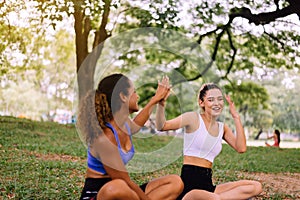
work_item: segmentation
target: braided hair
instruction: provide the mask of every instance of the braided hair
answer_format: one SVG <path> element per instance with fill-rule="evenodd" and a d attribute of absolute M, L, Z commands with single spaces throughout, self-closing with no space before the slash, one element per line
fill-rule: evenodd
<path fill-rule="evenodd" d="M 124 95 L 128 95 L 128 90 L 130 87 L 130 80 L 125 75 L 121 74 L 113 74 L 106 77 L 100 81 L 96 90 L 90 90 L 81 102 L 79 108 L 78 120 L 77 124 L 81 131 L 81 135 L 87 144 L 87 145 L 91 145 L 93 141 L 98 135 L 102 133 L 102 129 L 106 128 L 106 123 L 113 119 L 113 114 L 121 108 L 122 103 L 120 97 L 120 93 L 123 93 Z"/>

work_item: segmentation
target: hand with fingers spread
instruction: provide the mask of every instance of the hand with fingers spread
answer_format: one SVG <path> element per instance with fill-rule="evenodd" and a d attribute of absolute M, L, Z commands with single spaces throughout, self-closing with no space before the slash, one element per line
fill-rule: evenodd
<path fill-rule="evenodd" d="M 239 117 L 239 115 L 235 108 L 234 103 L 231 99 L 229 95 L 225 95 L 225 99 L 226 99 L 229 105 L 229 110 L 231 114 L 234 119 L 238 119 Z"/>
<path fill-rule="evenodd" d="M 169 80 L 168 76 L 163 76 L 162 80 L 160 81 L 158 81 L 158 85 L 155 96 L 153 98 L 158 102 L 160 103 L 166 100 L 169 95 L 171 86 L 170 87 Z"/>

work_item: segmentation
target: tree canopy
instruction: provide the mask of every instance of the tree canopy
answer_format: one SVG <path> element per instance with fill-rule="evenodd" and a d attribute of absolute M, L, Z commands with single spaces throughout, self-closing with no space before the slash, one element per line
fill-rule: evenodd
<path fill-rule="evenodd" d="M 34 69 L 39 70 L 43 65 L 35 65 L 37 59 L 44 55 L 41 46 L 52 41 L 45 38 L 50 26 L 55 30 L 62 20 L 68 19 L 73 28 L 76 59 L 76 70 L 78 77 L 79 97 L 94 86 L 94 78 L 100 58 L 109 56 L 114 49 L 139 42 L 144 42 L 145 47 L 152 41 L 159 41 L 163 38 L 163 45 L 182 45 L 182 49 L 186 49 L 185 43 L 180 43 L 180 38 L 172 34 L 167 37 L 162 37 L 164 30 L 170 30 L 178 32 L 191 41 L 189 57 L 165 49 L 147 48 L 132 49 L 119 55 L 114 55 L 114 60 L 119 60 L 122 65 L 111 64 L 111 69 L 127 73 L 142 66 L 148 70 L 139 76 L 147 78 L 150 72 L 153 79 L 158 79 L 161 71 L 172 77 L 174 86 L 178 85 L 178 91 L 182 82 L 195 82 L 198 88 L 203 81 L 211 80 L 219 84 L 237 99 L 237 106 L 245 115 L 254 109 L 261 109 L 270 110 L 269 94 L 259 80 L 250 82 L 238 74 L 244 74 L 255 75 L 255 69 L 266 71 L 270 69 L 291 69 L 300 68 L 299 31 L 300 4 L 295 0 L 266 0 L 258 1 L 250 0 L 244 1 L 240 0 L 220 1 L 222 0 L 182 1 L 168 0 L 125 1 L 97 0 L 93 1 L 83 0 L 65 0 L 61 1 L 53 0 L 45 1 L 41 0 L 19 1 L 12 0 L 1 3 L 0 30 L 3 30 L 0 49 L 1 55 L 1 76 L 16 73 L 14 69 L 23 70 Z M 105 49 L 107 41 L 129 30 L 148 28 L 149 26 L 162 32 L 153 33 L 149 38 L 136 34 L 126 40 L 115 40 L 113 49 Z M 21 15 L 21 11 L 28 9 L 33 13 L 28 19 L 30 26 L 21 26 L 11 21 L 12 13 Z M 12 51 L 17 51 L 25 58 L 18 68 L 11 60 L 9 56 Z M 147 84 L 141 95 L 141 103 L 153 94 L 153 88 L 156 84 Z M 198 47 L 207 52 L 207 59 L 204 63 L 197 57 L 204 56 L 191 53 Z M 157 73 L 153 68 L 161 68 Z M 197 67 L 201 64 L 201 70 Z"/>

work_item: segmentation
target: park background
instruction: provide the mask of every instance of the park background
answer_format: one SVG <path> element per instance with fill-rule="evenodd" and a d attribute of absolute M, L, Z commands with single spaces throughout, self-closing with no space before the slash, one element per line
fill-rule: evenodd
<path fill-rule="evenodd" d="M 259 199 L 299 199 L 299 174 L 300 100 L 299 96 L 300 78 L 300 51 L 299 47 L 300 13 L 299 3 L 295 0 L 227 1 L 175 1 L 171 0 L 137 1 L 93 1 L 75 0 L 47 1 L 39 0 L 18 0 L 0 1 L 0 28 L 1 32 L 0 57 L 0 121 L 1 179 L 0 198 L 7 199 L 55 198 L 61 192 L 63 198 L 71 199 L 78 196 L 83 183 L 85 161 L 85 147 L 76 130 L 76 104 L 88 89 L 96 83 L 102 76 L 115 72 L 121 72 L 129 75 L 136 85 L 142 107 L 155 91 L 156 82 L 164 74 L 169 76 L 172 82 L 174 94 L 167 100 L 167 117 L 170 118 L 196 107 L 196 93 L 203 82 L 216 82 L 226 93 L 231 95 L 241 115 L 247 135 L 249 146 L 264 146 L 267 135 L 271 135 L 275 127 L 282 132 L 282 149 L 251 147 L 244 157 L 227 158 L 232 152 L 225 147 L 223 155 L 229 161 L 222 165 L 217 162 L 215 166 L 216 178 L 219 182 L 233 180 L 248 175 L 262 181 L 266 190 Z M 168 144 L 169 140 L 173 140 L 177 133 L 166 135 L 160 133 L 152 134 L 150 125 L 144 129 L 142 134 L 147 135 L 136 138 L 147 151 L 153 151 Z M 180 173 L 180 157 L 160 172 L 140 175 L 133 174 L 137 181 L 163 173 Z M 230 116 L 225 110 L 222 120 L 230 124 Z M 259 130 L 264 130 L 259 140 L 253 140 Z M 139 138 L 150 138 L 159 143 L 158 147 L 148 140 Z M 147 46 L 154 41 L 160 41 L 159 46 Z M 232 171 L 237 172 L 238 176 L 231 176 Z M 230 163 L 240 163 L 240 167 Z M 267 164 L 269 168 L 263 168 Z"/>

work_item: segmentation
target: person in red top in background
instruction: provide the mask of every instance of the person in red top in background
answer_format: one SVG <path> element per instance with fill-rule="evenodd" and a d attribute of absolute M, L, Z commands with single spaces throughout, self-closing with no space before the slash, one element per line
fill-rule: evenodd
<path fill-rule="evenodd" d="M 266 146 L 268 146 L 279 147 L 280 141 L 280 131 L 277 129 L 275 129 L 273 134 L 274 135 L 267 138 L 268 139 L 274 138 L 272 139 L 274 139 L 274 143 L 275 144 L 271 145 L 266 142 L 265 141 Z"/>

